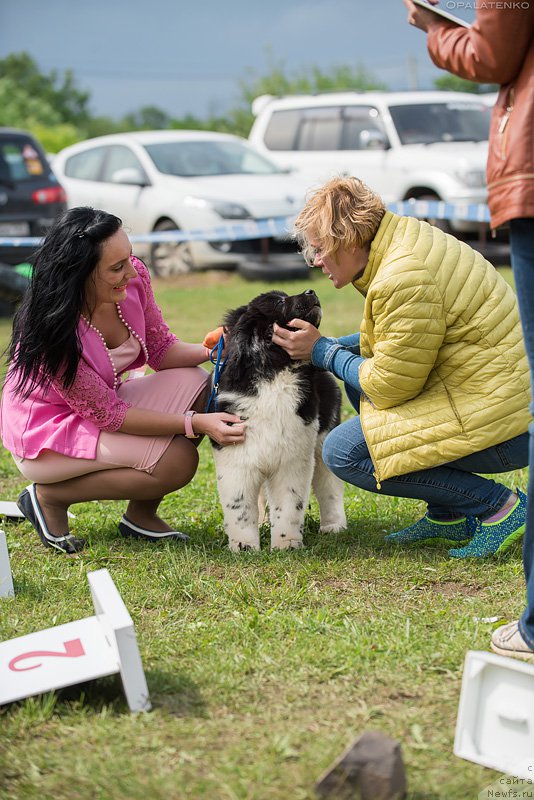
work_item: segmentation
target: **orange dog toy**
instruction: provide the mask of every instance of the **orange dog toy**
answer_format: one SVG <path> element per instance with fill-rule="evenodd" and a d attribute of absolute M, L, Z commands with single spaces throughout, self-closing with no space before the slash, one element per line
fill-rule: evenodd
<path fill-rule="evenodd" d="M 215 329 L 207 333 L 203 341 L 203 346 L 212 349 L 217 345 L 221 336 L 225 332 L 223 327 L 220 326 Z"/>

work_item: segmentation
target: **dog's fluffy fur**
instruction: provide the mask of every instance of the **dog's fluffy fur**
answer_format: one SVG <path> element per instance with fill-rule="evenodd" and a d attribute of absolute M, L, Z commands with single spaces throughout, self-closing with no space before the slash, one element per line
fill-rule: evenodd
<path fill-rule="evenodd" d="M 341 393 L 332 375 L 306 362 L 292 361 L 284 350 L 272 342 L 273 322 L 285 327 L 292 318 L 301 318 L 318 325 L 321 318 L 320 302 L 312 289 L 291 297 L 280 291 L 272 291 L 258 296 L 247 305 L 229 312 L 225 320 L 228 356 L 226 365 L 219 379 L 217 410 L 233 413 L 247 420 L 246 436 L 244 444 L 222 447 L 213 442 L 219 493 L 224 512 L 225 526 L 231 550 L 259 549 L 259 520 L 258 501 L 263 488 L 269 506 L 272 548 L 280 549 L 301 547 L 305 513 L 312 483 L 320 507 L 321 531 L 334 533 L 347 527 L 343 499 L 343 483 L 326 468 L 322 460 L 321 451 L 325 435 L 340 422 Z"/>

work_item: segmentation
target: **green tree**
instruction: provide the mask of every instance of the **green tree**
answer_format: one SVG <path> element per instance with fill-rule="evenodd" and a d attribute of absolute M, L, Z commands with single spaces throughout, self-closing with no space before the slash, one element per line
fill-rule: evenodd
<path fill-rule="evenodd" d="M 47 152 L 54 153 L 66 146 L 80 140 L 81 136 L 79 128 L 72 124 L 62 121 L 59 112 L 51 107 L 47 102 L 40 97 L 31 95 L 26 89 L 18 87 L 11 78 L 0 78 L 0 126 L 20 128 L 30 131 L 40 142 Z"/>
<path fill-rule="evenodd" d="M 386 85 L 378 80 L 360 64 L 354 66 L 347 64 L 334 66 L 330 71 L 324 72 L 318 67 L 313 65 L 292 75 L 286 74 L 284 61 L 275 62 L 268 56 L 268 72 L 260 77 L 254 70 L 248 70 L 248 76 L 239 82 L 242 100 L 249 105 L 255 97 L 264 94 L 280 95 L 302 93 L 314 93 L 324 91 L 359 91 L 382 90 L 387 89 Z"/>
<path fill-rule="evenodd" d="M 79 130 L 73 125 L 67 123 L 63 123 L 52 126 L 47 126 L 40 124 L 32 125 L 30 129 L 32 133 L 39 141 L 47 153 L 54 154 L 66 147 L 81 140 Z"/>
<path fill-rule="evenodd" d="M 0 61 L 0 125 L 23 128 L 33 133 L 40 141 L 47 152 L 53 153 L 75 142 L 96 136 L 143 127 L 148 113 L 146 109 L 140 109 L 138 119 L 115 120 L 106 116 L 92 116 L 89 107 L 90 93 L 78 90 L 73 72 L 67 70 L 61 77 L 54 71 L 44 75 L 30 56 L 25 52 L 11 54 Z M 154 108 L 152 113 L 165 115 Z"/>
<path fill-rule="evenodd" d="M 31 93 L 24 87 L 20 87 L 12 78 L 0 77 L 0 125 L 5 127 L 30 128 L 34 125 L 39 124 L 46 126 L 53 126 L 61 123 L 61 117 L 44 99 Z"/>
<path fill-rule="evenodd" d="M 451 74 L 447 74 L 434 80 L 435 88 L 441 91 L 448 91 L 467 92 L 476 94 L 480 94 L 497 91 L 499 87 L 495 84 L 482 84 L 473 82 Z"/>
<path fill-rule="evenodd" d="M 201 119 L 193 115 L 189 114 L 181 118 L 173 118 L 170 122 L 170 128 L 177 130 L 202 130 L 241 135 L 247 135 L 242 131 L 246 131 L 246 123 L 241 125 L 239 116 L 240 112 L 234 109 L 229 111 L 225 116 L 212 116 L 206 119 Z M 248 121 L 248 111 L 246 115 Z"/>
<path fill-rule="evenodd" d="M 82 125 L 90 116 L 88 105 L 90 94 L 76 89 L 75 80 L 72 72 L 68 70 L 60 76 L 55 70 L 46 75 L 40 71 L 36 63 L 27 52 L 9 54 L 6 58 L 0 60 L 0 79 L 6 79 L 17 87 L 17 92 L 25 93 L 30 97 L 40 101 L 54 112 L 60 122 L 76 125 Z"/>
<path fill-rule="evenodd" d="M 131 130 L 161 130 L 170 128 L 171 116 L 156 106 L 150 105 L 144 106 L 138 110 L 124 116 L 121 121 L 121 125 L 124 124 Z"/>
<path fill-rule="evenodd" d="M 105 115 L 100 115 L 96 116 L 91 116 L 85 124 L 80 132 L 79 139 L 90 138 L 120 132 L 132 130 L 132 128 L 121 119 L 117 120 Z"/>

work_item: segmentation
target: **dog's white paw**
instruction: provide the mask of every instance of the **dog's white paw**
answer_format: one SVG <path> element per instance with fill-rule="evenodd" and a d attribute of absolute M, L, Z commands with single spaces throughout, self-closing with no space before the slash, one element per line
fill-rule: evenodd
<path fill-rule="evenodd" d="M 230 550 L 234 552 L 255 551 L 260 551 L 260 545 L 259 541 L 245 541 L 237 539 L 229 539 L 228 545 Z"/>
<path fill-rule="evenodd" d="M 338 533 L 343 531 L 347 529 L 347 525 L 346 521 L 341 521 L 334 523 L 328 524 L 320 527 L 320 533 Z"/>
<path fill-rule="evenodd" d="M 275 541 L 271 543 L 271 550 L 298 549 L 302 549 L 304 546 L 302 538 L 292 538 L 289 537 L 285 538 L 279 538 Z"/>

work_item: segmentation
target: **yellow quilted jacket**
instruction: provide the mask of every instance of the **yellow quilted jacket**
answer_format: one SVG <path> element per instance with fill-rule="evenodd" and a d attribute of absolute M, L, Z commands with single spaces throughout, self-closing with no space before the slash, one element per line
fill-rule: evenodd
<path fill-rule="evenodd" d="M 473 249 L 425 222 L 387 212 L 371 245 L 369 261 L 362 276 L 353 285 L 366 297 L 361 328 L 361 355 L 367 357 L 360 370 L 362 394 L 360 409 L 362 427 L 374 465 L 377 484 L 386 478 L 436 466 L 497 444 L 526 431 L 529 423 L 529 372 L 523 342 L 515 294 L 495 268 Z"/>

